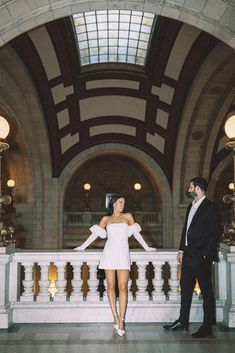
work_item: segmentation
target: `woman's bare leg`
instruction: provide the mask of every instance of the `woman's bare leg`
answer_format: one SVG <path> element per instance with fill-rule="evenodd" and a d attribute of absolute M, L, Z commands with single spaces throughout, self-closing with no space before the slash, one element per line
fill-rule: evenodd
<path fill-rule="evenodd" d="M 119 291 L 119 317 L 123 319 L 124 320 L 119 320 L 119 327 L 122 331 L 124 328 L 124 321 L 126 312 L 127 304 L 127 296 L 128 284 L 129 274 L 129 270 L 117 270 L 118 285 Z"/>
<path fill-rule="evenodd" d="M 114 323 L 117 324 L 118 324 L 119 320 L 118 321 L 118 316 L 116 315 L 117 311 L 116 302 L 115 283 L 115 270 L 105 270 L 107 286 L 107 289 L 106 287 L 109 302 L 112 313 L 114 317 Z"/>

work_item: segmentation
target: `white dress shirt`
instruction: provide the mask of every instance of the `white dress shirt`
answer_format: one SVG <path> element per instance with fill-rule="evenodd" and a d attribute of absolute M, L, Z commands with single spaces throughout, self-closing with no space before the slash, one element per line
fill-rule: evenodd
<path fill-rule="evenodd" d="M 196 201 L 197 200 L 193 200 L 192 204 L 188 217 L 187 222 L 187 226 L 185 240 L 185 245 L 187 246 L 188 244 L 187 233 L 193 218 L 195 214 L 202 202 L 206 197 L 207 196 L 203 196 L 200 200 Z"/>

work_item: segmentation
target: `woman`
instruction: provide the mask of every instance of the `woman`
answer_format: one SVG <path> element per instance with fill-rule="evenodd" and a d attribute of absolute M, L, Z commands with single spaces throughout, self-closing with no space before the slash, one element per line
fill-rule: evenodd
<path fill-rule="evenodd" d="M 108 237 L 100 261 L 99 268 L 105 270 L 107 285 L 107 293 L 111 310 L 114 318 L 114 328 L 116 329 L 119 336 L 123 336 L 125 334 L 124 325 L 127 303 L 127 294 L 129 274 L 131 263 L 129 250 L 128 239 L 132 234 L 146 251 L 155 251 L 156 249 L 148 246 L 139 232 L 140 232 L 141 228 L 134 220 L 133 216 L 129 213 L 124 213 L 125 200 L 123 196 L 119 194 L 112 193 L 106 195 L 106 206 L 108 210 L 108 215 L 102 218 L 99 225 L 95 225 L 90 228 L 92 233 L 88 239 L 79 247 L 78 247 L 73 250 L 83 250 L 93 242 L 98 237 L 105 238 Z M 115 288 L 115 270 L 117 274 L 119 292 L 119 316 L 117 312 Z"/>

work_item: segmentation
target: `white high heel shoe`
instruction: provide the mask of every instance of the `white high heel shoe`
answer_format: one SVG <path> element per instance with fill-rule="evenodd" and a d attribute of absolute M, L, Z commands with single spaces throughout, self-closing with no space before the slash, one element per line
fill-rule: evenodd
<path fill-rule="evenodd" d="M 126 332 L 125 331 L 124 329 L 120 329 L 118 325 L 117 333 L 120 337 L 124 336 Z M 126 320 L 120 317 L 119 319 L 120 321 L 124 321 Z"/>
<path fill-rule="evenodd" d="M 113 316 L 115 321 L 119 321 L 118 318 L 118 314 L 117 313 L 113 314 Z M 119 323 L 115 324 L 113 326 L 115 330 L 118 330 L 119 324 Z"/>

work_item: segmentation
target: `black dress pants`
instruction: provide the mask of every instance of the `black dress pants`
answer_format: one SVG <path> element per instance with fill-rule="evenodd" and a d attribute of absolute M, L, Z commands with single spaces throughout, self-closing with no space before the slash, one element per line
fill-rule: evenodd
<path fill-rule="evenodd" d="M 187 327 L 189 324 L 189 319 L 192 297 L 197 278 L 199 284 L 202 296 L 203 301 L 203 305 L 204 315 L 203 324 L 207 327 L 211 327 L 215 322 L 215 301 L 213 292 L 211 274 L 212 264 L 211 260 L 205 259 L 203 257 L 189 256 L 188 254 L 184 254 L 182 264 L 180 286 L 181 284 L 181 305 L 179 321 Z"/>

